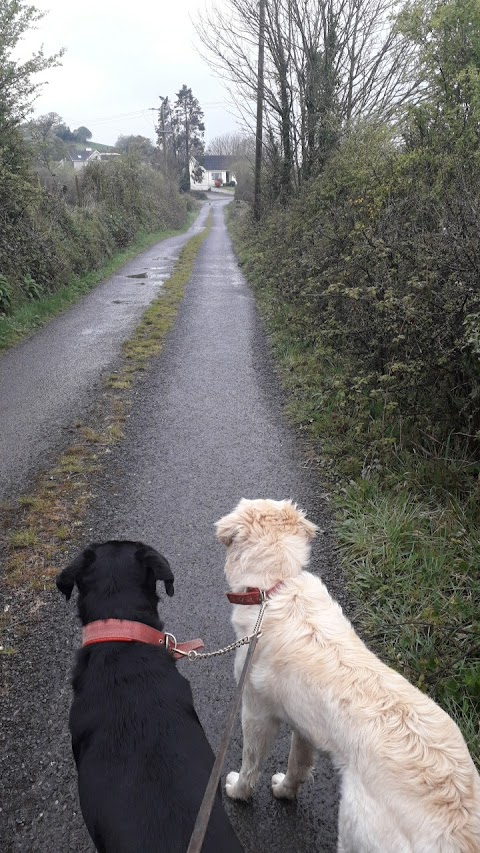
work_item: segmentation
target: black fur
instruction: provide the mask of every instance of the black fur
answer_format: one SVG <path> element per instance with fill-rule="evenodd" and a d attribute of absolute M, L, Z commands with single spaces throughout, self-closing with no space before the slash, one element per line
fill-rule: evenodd
<path fill-rule="evenodd" d="M 111 642 L 92 645 L 79 650 L 73 676 L 74 697 L 70 715 L 70 727 L 73 751 L 77 767 L 80 801 L 85 823 L 99 853 L 185 853 L 213 764 L 214 756 L 195 711 L 190 686 L 164 648 L 137 642 Z M 163 626 L 157 612 L 156 580 L 163 580 L 168 595 L 173 595 L 173 575 L 167 560 L 154 550 L 138 542 L 111 541 L 103 544 L 92 544 L 57 577 L 57 587 L 69 601 L 75 582 L 78 588 L 78 610 L 83 625 L 101 619 L 116 618 L 142 622 L 161 631 Z M 219 790 L 201 853 L 243 853 L 242 848 L 224 811 Z"/>

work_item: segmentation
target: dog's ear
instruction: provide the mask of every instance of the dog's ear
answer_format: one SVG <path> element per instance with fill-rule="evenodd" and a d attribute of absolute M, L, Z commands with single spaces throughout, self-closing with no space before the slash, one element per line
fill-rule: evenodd
<path fill-rule="evenodd" d="M 67 601 L 69 601 L 72 593 L 74 584 L 77 582 L 79 576 L 84 569 L 93 562 L 95 555 L 95 544 L 88 547 L 56 577 L 56 584 L 59 591 L 63 593 Z"/>
<path fill-rule="evenodd" d="M 216 533 L 218 540 L 228 547 L 231 544 L 235 536 L 240 531 L 240 525 L 235 513 L 228 514 L 230 515 L 225 516 L 215 523 Z"/>
<path fill-rule="evenodd" d="M 167 559 L 153 548 L 146 546 L 143 555 L 143 560 L 147 568 L 152 570 L 156 580 L 163 581 L 165 586 L 166 594 L 170 597 L 174 595 L 174 577 L 169 563 Z"/>

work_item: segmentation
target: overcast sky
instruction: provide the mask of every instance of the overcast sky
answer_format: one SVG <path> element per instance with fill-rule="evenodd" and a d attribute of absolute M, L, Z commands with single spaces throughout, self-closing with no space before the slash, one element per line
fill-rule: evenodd
<path fill-rule="evenodd" d="M 22 47 L 22 55 L 43 43 L 47 54 L 55 53 L 62 47 L 66 48 L 61 67 L 49 70 L 45 76 L 48 82 L 35 104 L 35 116 L 53 111 L 59 113 L 71 130 L 83 124 L 92 131 L 94 141 L 113 145 L 119 135 L 141 134 L 155 140 L 154 128 L 156 113 L 150 109 L 159 107 L 159 94 L 172 98 L 184 83 L 191 88 L 205 113 L 206 141 L 221 134 L 238 130 L 230 96 L 193 47 L 198 41 L 190 18 L 205 7 L 205 0 L 136 0 L 127 3 L 120 0 L 102 0 L 91 4 L 69 2 L 65 0 L 31 0 L 37 8 L 48 13 L 35 31 L 29 34 Z"/>

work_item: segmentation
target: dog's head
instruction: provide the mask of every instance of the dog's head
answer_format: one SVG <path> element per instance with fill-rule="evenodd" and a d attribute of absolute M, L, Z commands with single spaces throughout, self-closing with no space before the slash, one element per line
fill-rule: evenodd
<path fill-rule="evenodd" d="M 56 578 L 57 587 L 69 601 L 75 583 L 79 591 L 78 602 L 79 615 L 83 624 L 100 619 L 135 619 L 147 622 L 158 621 L 157 608 L 156 580 L 164 581 L 167 595 L 172 596 L 174 592 L 174 577 L 168 561 L 154 549 L 140 542 L 112 540 L 101 544 L 92 543 L 83 551 Z"/>
<path fill-rule="evenodd" d="M 227 556 L 225 572 L 231 588 L 237 591 L 246 586 L 268 588 L 279 580 L 298 575 L 309 562 L 311 547 L 311 542 L 318 528 L 305 517 L 305 513 L 289 500 L 276 501 L 267 499 L 248 500 L 243 498 L 233 511 L 216 522 L 217 537 L 227 548 Z"/>

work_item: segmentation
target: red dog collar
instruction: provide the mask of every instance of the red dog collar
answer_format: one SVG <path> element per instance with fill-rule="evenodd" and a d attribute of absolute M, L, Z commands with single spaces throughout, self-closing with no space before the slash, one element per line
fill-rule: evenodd
<path fill-rule="evenodd" d="M 246 593 L 237 593 L 227 592 L 226 595 L 230 603 L 244 605 L 259 605 L 264 601 L 264 596 L 269 599 L 275 593 L 282 584 L 282 581 L 280 581 L 268 590 L 264 591 L 257 588 L 248 588 Z"/>
<path fill-rule="evenodd" d="M 141 642 L 157 646 L 164 645 L 169 653 L 176 659 L 187 655 L 189 651 L 195 650 L 205 647 L 202 639 L 197 639 L 178 644 L 173 634 L 166 632 L 164 633 L 142 623 L 134 621 L 109 619 L 90 623 L 83 627 L 82 647 L 98 643 L 111 642 Z"/>

